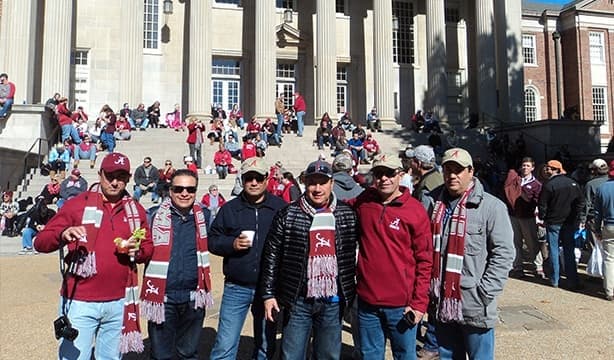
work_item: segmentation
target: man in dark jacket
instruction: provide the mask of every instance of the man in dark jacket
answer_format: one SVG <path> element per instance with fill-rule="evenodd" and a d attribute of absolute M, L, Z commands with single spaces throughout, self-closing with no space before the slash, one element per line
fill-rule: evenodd
<path fill-rule="evenodd" d="M 151 232 L 155 238 L 152 257 L 145 270 L 141 295 L 141 311 L 148 321 L 148 332 L 151 343 L 151 357 L 155 359 L 173 359 L 177 354 L 186 359 L 198 359 L 199 341 L 206 309 L 213 304 L 211 283 L 209 254 L 207 250 L 207 223 L 211 214 L 208 209 L 195 204 L 198 181 L 197 175 L 187 169 L 179 169 L 171 177 L 169 196 L 159 206 L 149 209 Z"/>
<path fill-rule="evenodd" d="M 58 208 L 61 208 L 65 201 L 82 193 L 88 190 L 88 183 L 81 175 L 80 170 L 75 168 L 71 171 L 71 175 L 67 178 L 63 180 L 60 186 L 60 198 L 57 202 Z"/>
<path fill-rule="evenodd" d="M 135 182 L 133 198 L 138 202 L 143 193 L 150 192 L 152 195 L 152 202 L 157 203 L 159 199 L 159 196 L 157 190 L 157 185 L 159 178 L 159 173 L 157 168 L 152 163 L 152 158 L 148 156 L 143 159 L 143 164 L 138 167 L 135 171 L 134 178 Z"/>
<path fill-rule="evenodd" d="M 333 192 L 338 200 L 345 201 L 355 198 L 362 193 L 364 189 L 359 185 L 355 181 L 350 174 L 352 172 L 353 162 L 352 156 L 346 153 L 342 153 L 336 156 L 332 164 L 334 185 L 333 186 Z"/>
<path fill-rule="evenodd" d="M 253 359 L 264 359 L 273 357 L 275 349 L 275 331 L 274 324 L 265 322 L 261 296 L 255 295 L 260 271 L 260 262 L 265 240 L 274 215 L 287 204 L 281 199 L 266 192 L 268 172 L 268 167 L 261 158 L 252 157 L 244 161 L 241 168 L 241 178 L 243 185 L 243 190 L 236 198 L 229 201 L 221 207 L 212 225 L 209 237 L 209 252 L 223 257 L 223 270 L 225 277 L 224 291 L 221 304 L 216 340 L 210 356 L 211 359 L 236 359 L 241 331 L 250 306 L 253 318 L 254 330 L 254 350 Z"/>
<path fill-rule="evenodd" d="M 358 222 L 354 211 L 346 204 L 337 200 L 333 193 L 332 167 L 329 163 L 319 160 L 308 165 L 305 174 L 306 189 L 303 196 L 283 209 L 275 216 L 265 244 L 260 288 L 264 299 L 266 319 L 275 322 L 275 314 L 284 308 L 287 318 L 284 322 L 281 352 L 284 359 L 305 359 L 311 333 L 314 337 L 312 355 L 316 359 L 339 359 L 341 355 L 341 345 L 342 315 L 345 307 L 352 302 L 355 292 L 355 254 L 358 237 Z"/>
<path fill-rule="evenodd" d="M 571 289 L 575 289 L 579 286 L 575 256 L 574 231 L 585 222 L 583 215 L 585 207 L 585 198 L 579 185 L 572 179 L 564 175 L 566 173 L 561 163 L 556 160 L 549 160 L 544 170 L 549 178 L 542 188 L 538 202 L 539 218 L 543 220 L 546 226 L 546 240 L 548 244 L 549 260 L 551 267 L 549 276 L 552 286 L 558 287 L 560 274 L 559 255 L 559 243 L 562 243 L 565 265 L 565 269 L 568 285 Z"/>
<path fill-rule="evenodd" d="M 385 354 L 385 337 L 390 339 L 394 358 L 411 358 L 415 355 L 417 325 L 426 311 L 428 303 L 428 290 L 431 272 L 433 255 L 432 240 L 427 213 L 419 202 L 412 197 L 408 189 L 399 186 L 401 163 L 399 157 L 389 154 L 381 154 L 375 157 L 371 171 L 374 178 L 374 186 L 368 189 L 357 198 L 354 205 L 360 220 L 361 234 L 358 260 L 357 281 L 359 329 L 361 341 L 362 359 L 383 359 Z"/>

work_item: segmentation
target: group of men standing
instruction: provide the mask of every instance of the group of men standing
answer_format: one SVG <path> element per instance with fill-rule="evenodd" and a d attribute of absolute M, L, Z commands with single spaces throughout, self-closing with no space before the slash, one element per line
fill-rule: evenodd
<path fill-rule="evenodd" d="M 41 252 L 52 252 L 68 244 L 69 269 L 61 294 L 62 312 L 80 332 L 76 339 L 62 338 L 59 358 L 89 359 L 95 338 L 96 357 L 119 359 L 122 352 L 143 350 L 138 327 L 136 263 L 147 263 L 140 295 L 141 310 L 148 320 L 152 359 L 196 358 L 205 309 L 212 305 L 209 252 L 222 256 L 225 281 L 219 316 L 218 333 L 211 354 L 211 359 L 235 359 L 241 331 L 249 309 L 254 317 L 254 359 L 265 359 L 274 356 L 276 327 L 282 328 L 281 353 L 284 359 L 305 359 L 310 342 L 314 358 L 338 359 L 341 355 L 342 314 L 357 300 L 357 334 L 363 359 L 384 358 L 386 337 L 390 340 L 395 359 L 415 358 L 416 334 L 423 315 L 428 312 L 441 358 L 473 357 L 494 357 L 494 327 L 496 320 L 496 297 L 501 293 L 514 257 L 511 224 L 503 203 L 485 192 L 479 180 L 473 176 L 473 162 L 468 152 L 457 147 L 444 153 L 442 182 L 425 181 L 419 195 L 432 200 L 414 199 L 407 188 L 400 186 L 402 164 L 396 155 L 378 154 L 371 169 L 375 183 L 355 198 L 341 201 L 334 192 L 334 167 L 321 159 L 309 164 L 305 171 L 305 193 L 290 205 L 266 191 L 269 168 L 260 157 L 245 160 L 240 168 L 244 191 L 222 207 L 211 225 L 207 211 L 194 203 L 199 179 L 189 170 L 177 170 L 171 180 L 169 197 L 147 213 L 124 189 L 131 176 L 129 160 L 123 154 L 110 153 L 101 164 L 99 185 L 69 201 L 40 233 L 34 247 Z"/>

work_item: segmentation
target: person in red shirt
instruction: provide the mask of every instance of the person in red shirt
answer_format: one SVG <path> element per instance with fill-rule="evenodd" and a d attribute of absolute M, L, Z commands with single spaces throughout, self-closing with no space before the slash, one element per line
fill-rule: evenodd
<path fill-rule="evenodd" d="M 256 117 L 252 117 L 249 123 L 248 122 L 247 128 L 246 130 L 248 134 L 253 134 L 253 136 L 261 132 L 261 124 L 257 121 Z"/>
<path fill-rule="evenodd" d="M 430 228 L 430 220 L 422 204 L 412 197 L 408 189 L 400 186 L 402 164 L 397 156 L 390 154 L 381 154 L 376 157 L 371 170 L 374 178 L 374 186 L 367 189 L 352 202 L 358 216 L 361 229 L 361 234 L 357 267 L 357 284 L 359 329 L 361 341 L 361 351 L 364 358 L 384 358 L 385 350 L 384 341 L 376 342 L 372 339 L 390 338 L 393 357 L 398 358 L 415 353 L 417 325 L 426 311 L 429 299 L 429 290 L 433 260 L 433 241 Z M 400 286 L 389 286 L 396 283 Z"/>
<path fill-rule="evenodd" d="M 83 358 L 91 358 L 94 346 L 96 358 L 108 358 L 119 359 L 122 353 L 133 351 L 141 352 L 144 348 L 139 328 L 138 302 L 133 301 L 138 297 L 138 282 L 137 263 L 145 263 L 152 257 L 153 245 L 145 209 L 131 197 L 125 188 L 131 177 L 129 159 L 121 153 L 111 153 L 103 159 L 99 173 L 99 182 L 90 189 L 67 201 L 58 212 L 37 235 L 34 245 L 37 252 L 50 253 L 67 246 L 65 282 L 61 289 L 62 317 L 68 320 L 79 333 L 73 340 L 62 337 L 59 343 L 59 358 L 72 358 L 76 354 Z M 144 235 L 134 235 L 144 231 Z"/>
<path fill-rule="evenodd" d="M 9 109 L 12 105 L 14 101 L 14 97 L 16 89 L 14 83 L 8 81 L 8 76 L 5 72 L 0 75 L 0 118 L 4 118 L 7 114 Z"/>
<path fill-rule="evenodd" d="M 61 136 L 62 142 L 71 137 L 74 144 L 80 144 L 81 142 L 77 129 L 73 124 L 72 116 L 72 112 L 68 108 L 67 101 L 67 97 L 61 97 L 58 104 L 56 108 L 58 120 L 58 122 L 61 128 Z"/>
<path fill-rule="evenodd" d="M 244 137 L 244 142 L 241 155 L 243 160 L 248 159 L 252 157 L 256 157 L 257 155 L 256 145 L 253 138 L 249 136 Z"/>
<path fill-rule="evenodd" d="M 195 163 L 194 164 L 194 159 L 190 156 L 185 156 L 184 159 L 184 163 L 186 166 L 186 168 L 190 170 L 196 174 L 198 174 L 198 169 Z"/>
<path fill-rule="evenodd" d="M 305 101 L 303 97 L 299 92 L 294 92 L 294 110 L 296 114 L 297 120 L 297 127 L 298 125 L 297 136 L 299 137 L 303 137 L 304 122 L 303 118 L 306 113 L 306 105 Z"/>
<path fill-rule="evenodd" d="M 283 192 L 281 197 L 288 203 L 295 201 L 301 196 L 301 191 L 299 186 L 296 180 L 291 172 L 287 171 L 283 171 L 282 175 L 281 182 L 284 186 Z"/>
<path fill-rule="evenodd" d="M 229 168 L 229 164 L 232 164 L 232 157 L 229 151 L 225 147 L 223 143 L 220 143 L 218 151 L 215 152 L 213 161 L 216 168 L 216 171 L 218 175 L 219 179 L 225 179 L 228 174 Z"/>
<path fill-rule="evenodd" d="M 365 150 L 367 159 L 371 161 L 374 157 L 374 156 L 379 154 L 380 153 L 380 149 L 379 145 L 371 133 L 368 133 L 363 143 L 363 149 Z"/>
<path fill-rule="evenodd" d="M 189 116 L 187 119 L 187 124 L 188 134 L 186 142 L 188 143 L 190 157 L 191 156 L 194 158 L 197 168 L 201 168 L 201 161 L 202 145 L 204 141 L 203 133 L 206 127 L 204 123 L 203 124 L 201 120 L 194 116 Z"/>

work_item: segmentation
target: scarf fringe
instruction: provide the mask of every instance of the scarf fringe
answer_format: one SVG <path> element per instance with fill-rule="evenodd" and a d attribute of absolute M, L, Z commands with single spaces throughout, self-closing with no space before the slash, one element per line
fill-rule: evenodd
<path fill-rule="evenodd" d="M 438 300 L 440 297 L 441 284 L 441 280 L 438 276 L 437 278 L 432 278 L 430 282 L 430 293 L 432 297 Z"/>
<path fill-rule="evenodd" d="M 337 295 L 337 284 L 336 280 L 337 268 L 337 260 L 336 256 L 318 256 L 314 257 L 310 257 L 308 261 L 308 280 L 307 297 L 312 297 L 317 298 L 328 297 Z"/>
<path fill-rule="evenodd" d="M 86 256 L 81 264 L 77 267 L 76 274 L 77 275 L 83 278 L 88 278 L 96 274 L 97 274 L 96 263 L 96 259 L 95 252 L 91 252 Z"/>
<path fill-rule="evenodd" d="M 158 303 L 147 300 L 143 300 L 140 305 L 140 309 L 143 316 L 145 316 L 147 320 L 154 322 L 157 324 L 161 324 L 165 321 L 164 308 L 164 303 Z"/>
<path fill-rule="evenodd" d="M 140 332 L 136 331 L 132 331 L 121 335 L 120 342 L 120 351 L 123 355 L 129 352 L 133 352 L 142 353 L 144 350 L 144 345 L 142 337 Z"/>
<path fill-rule="evenodd" d="M 201 308 L 208 309 L 212 307 L 214 303 L 213 297 L 210 291 L 208 292 L 203 289 L 197 289 L 196 291 L 192 291 L 191 294 L 191 298 L 193 295 L 193 297 L 195 301 L 195 309 Z"/>
<path fill-rule="evenodd" d="M 439 320 L 443 322 L 461 321 L 463 320 L 462 307 L 462 302 L 460 299 L 452 298 L 444 298 L 441 302 L 439 312 Z"/>

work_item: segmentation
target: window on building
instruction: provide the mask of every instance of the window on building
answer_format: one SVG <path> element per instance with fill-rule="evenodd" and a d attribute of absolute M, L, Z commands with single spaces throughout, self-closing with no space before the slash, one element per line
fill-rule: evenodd
<path fill-rule="evenodd" d="M 214 58 L 212 62 L 212 104 L 221 104 L 225 110 L 230 110 L 234 104 L 240 104 L 240 83 L 241 65 L 240 60 L 223 58 Z"/>
<path fill-rule="evenodd" d="M 284 104 L 286 108 L 291 108 L 294 104 L 294 95 L 296 84 L 296 77 L 295 79 L 296 69 L 295 71 L 296 65 L 293 63 L 285 63 L 277 63 L 276 74 L 276 97 L 283 96 Z"/>
<path fill-rule="evenodd" d="M 590 55 L 590 59 L 592 64 L 605 64 L 605 51 L 604 36 L 603 32 L 589 32 Z"/>
<path fill-rule="evenodd" d="M 294 0 L 276 0 L 276 7 L 279 9 L 294 9 Z"/>
<path fill-rule="evenodd" d="M 606 94 L 606 87 L 592 87 L 592 98 L 593 116 L 593 120 L 601 124 L 607 124 L 607 117 Z"/>
<path fill-rule="evenodd" d="M 395 25 L 393 29 L 393 61 L 398 64 L 412 64 L 414 61 L 414 30 L 413 7 L 413 3 L 401 1 L 393 1 L 392 5 L 393 13 L 393 19 L 399 25 Z"/>
<path fill-rule="evenodd" d="M 524 64 L 528 64 L 535 65 L 537 64 L 536 59 L 536 48 L 535 35 L 531 35 L 523 34 L 522 36 L 523 56 L 524 60 Z"/>
<path fill-rule="evenodd" d="M 146 49 L 159 49 L 159 23 L 160 13 L 159 0 L 144 0 L 144 40 L 143 47 Z"/>
<path fill-rule="evenodd" d="M 336 102 L 337 114 L 342 114 L 346 112 L 349 106 L 348 101 L 348 80 L 347 65 L 337 65 L 337 73 L 336 77 L 337 79 Z"/>
<path fill-rule="evenodd" d="M 446 7 L 445 10 L 445 19 L 446 23 L 450 23 L 455 24 L 459 22 L 460 20 L 460 12 L 459 8 L 455 7 Z"/>
<path fill-rule="evenodd" d="M 215 3 L 225 4 L 229 4 L 240 5 L 241 1 L 242 0 L 215 0 Z"/>
<path fill-rule="evenodd" d="M 74 74 L 73 91 L 71 98 L 74 99 L 76 107 L 81 106 L 88 111 L 89 97 L 89 79 L 90 75 L 89 66 L 89 50 L 82 49 L 73 50 L 72 63 L 72 70 Z"/>
<path fill-rule="evenodd" d="M 344 14 L 345 12 L 346 7 L 345 4 L 345 0 L 336 0 L 336 13 Z"/>
<path fill-rule="evenodd" d="M 537 120 L 537 95 L 534 89 L 530 88 L 525 88 L 525 122 L 533 122 Z"/>

